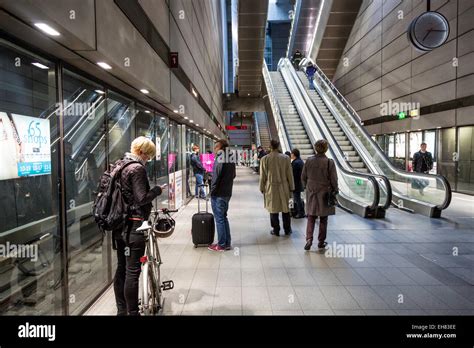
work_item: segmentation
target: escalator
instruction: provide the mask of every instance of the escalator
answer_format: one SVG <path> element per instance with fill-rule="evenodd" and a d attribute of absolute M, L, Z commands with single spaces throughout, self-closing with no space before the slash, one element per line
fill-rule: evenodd
<path fill-rule="evenodd" d="M 393 192 L 392 204 L 400 209 L 432 217 L 440 217 L 442 211 L 449 206 L 451 199 L 451 189 L 448 181 L 443 176 L 409 172 L 399 169 L 394 165 L 368 133 L 363 125 L 359 116 L 317 65 L 313 63 L 316 68 L 314 83 L 315 90 L 309 90 L 309 84 L 303 72 L 298 72 L 298 76 L 314 106 L 322 117 L 325 124 L 331 132 L 345 147 L 348 151 L 349 161 L 355 170 L 362 172 L 367 172 L 387 177 L 390 181 Z M 304 58 L 299 67 L 305 66 L 309 60 Z M 355 161 L 351 161 L 350 155 L 356 155 Z M 425 185 L 424 189 L 418 188 Z"/>
<path fill-rule="evenodd" d="M 257 145 L 262 147 L 266 149 L 269 148 L 271 139 L 270 130 L 266 113 L 262 112 L 256 112 L 254 113 L 255 117 L 255 127 L 257 139 Z"/>
<path fill-rule="evenodd" d="M 312 117 L 312 112 L 308 107 L 287 67 L 283 65 L 279 72 L 269 72 L 264 64 L 263 74 L 270 101 L 271 113 L 274 117 L 283 152 L 296 148 L 300 149 L 303 160 L 315 153 L 312 146 L 318 139 L 325 138 L 321 129 Z M 329 158 L 333 159 L 338 173 L 339 189 L 338 201 L 341 208 L 364 217 L 384 217 L 388 197 L 390 203 L 391 195 L 383 198 L 380 193 L 380 184 L 374 175 L 356 172 L 346 164 L 341 151 L 336 143 L 330 143 L 330 148 L 327 154 Z"/>

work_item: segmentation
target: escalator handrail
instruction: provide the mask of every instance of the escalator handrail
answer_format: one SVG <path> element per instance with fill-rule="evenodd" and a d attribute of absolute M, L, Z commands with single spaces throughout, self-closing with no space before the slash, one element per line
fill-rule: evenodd
<path fill-rule="evenodd" d="M 281 114 L 281 108 L 278 101 L 275 96 L 275 92 L 274 88 L 269 72 L 266 62 L 264 61 L 262 71 L 266 85 L 267 89 L 267 93 L 269 97 L 270 104 L 272 111 L 276 116 L 278 125 L 282 124 L 283 128 L 284 136 L 283 142 L 286 148 L 282 151 L 291 151 L 292 146 L 285 123 Z M 277 106 L 275 111 L 274 103 Z M 280 129 L 280 127 L 277 128 Z"/>
<path fill-rule="evenodd" d="M 256 111 L 254 114 L 255 131 L 256 141 L 257 147 L 261 146 L 261 141 L 259 132 L 258 119 L 258 115 Z"/>
<path fill-rule="evenodd" d="M 446 193 L 445 198 L 442 204 L 436 207 L 441 210 L 446 209 L 450 204 L 452 197 L 452 192 L 451 187 L 446 177 L 440 174 L 429 174 L 414 172 L 403 171 L 393 165 L 390 160 L 388 160 L 385 153 L 381 150 L 379 146 L 372 138 L 364 126 L 359 115 L 357 113 L 337 89 L 327 76 L 324 73 L 315 63 L 312 59 L 306 57 L 306 61 L 301 61 L 300 66 L 309 61 L 312 62 L 321 78 L 335 94 L 339 101 L 346 109 L 355 121 L 354 123 L 358 128 L 366 137 L 368 141 L 372 143 L 373 147 L 379 156 L 391 170 L 401 176 L 415 177 L 420 178 L 426 178 L 430 179 L 434 177 L 442 182 L 443 186 L 447 189 L 445 191 Z M 424 203 L 428 202 L 418 201 Z"/>
<path fill-rule="evenodd" d="M 328 130 L 328 126 L 324 121 L 315 105 L 314 106 L 314 101 L 310 97 L 305 88 L 298 84 L 300 89 L 305 91 L 307 97 L 313 105 L 318 116 L 317 123 L 320 124 L 324 124 L 324 133 L 326 138 L 330 138 L 333 146 L 337 147 L 340 153 L 344 155 L 344 151 L 340 147 L 338 143 L 333 135 L 331 131 Z M 392 202 L 393 197 L 392 193 L 392 188 L 389 179 L 384 175 L 379 174 L 375 173 L 371 173 L 367 175 L 372 175 L 378 179 L 383 181 L 386 189 L 387 198 L 383 206 L 382 205 L 383 209 L 388 209 Z M 292 72 L 292 76 L 300 81 L 302 80 L 296 73 L 296 71 L 293 75 L 293 69 L 289 68 Z M 356 149 L 359 154 L 361 153 L 358 144 L 354 144 L 354 141 L 351 141 L 352 145 L 357 148 Z M 347 136 L 349 137 L 348 131 L 345 126 L 340 124 L 340 125 L 344 130 Z M 327 106 L 331 113 L 334 114 L 334 110 L 328 105 Z M 315 84 L 315 88 L 319 90 L 319 86 Z M 355 171 L 358 169 L 350 167 Z M 321 96 L 323 99 L 324 101 L 324 96 Z M 347 163 L 348 161 L 345 159 Z"/>
<path fill-rule="evenodd" d="M 338 156 L 336 154 L 332 143 L 329 147 L 329 151 L 333 154 L 332 158 L 339 170 L 348 176 L 356 178 L 363 178 L 370 182 L 374 189 L 374 198 L 372 203 L 369 208 L 372 210 L 378 208 L 380 200 L 380 189 L 378 181 L 371 174 L 361 173 L 349 170 L 344 167 L 339 160 Z M 288 59 L 280 60 L 279 66 L 280 70 L 283 63 L 287 63 L 288 66 L 292 66 Z M 325 134 L 318 123 L 314 121 L 314 115 L 313 118 L 314 123 L 321 134 Z M 307 108 L 307 103 L 303 102 L 305 98 L 301 96 L 301 90 L 299 90 L 299 95 L 302 99 L 303 103 Z M 341 150 L 336 142 L 334 147 Z M 304 117 L 302 112 L 300 112 L 300 117 Z M 290 74 L 294 78 L 290 67 Z M 308 110 L 312 113 L 309 107 Z M 296 85 L 298 83 L 294 81 Z M 334 140 L 334 138 L 331 139 Z"/>

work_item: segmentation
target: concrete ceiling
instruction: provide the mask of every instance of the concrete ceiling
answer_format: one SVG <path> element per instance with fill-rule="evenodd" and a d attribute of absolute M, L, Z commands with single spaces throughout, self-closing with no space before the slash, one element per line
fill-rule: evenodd
<path fill-rule="evenodd" d="M 262 66 L 264 57 L 265 37 L 266 24 L 268 11 L 268 0 L 239 0 L 238 5 L 238 56 L 239 60 L 238 73 L 238 88 L 240 97 L 259 97 L 261 93 L 262 75 Z"/>
<path fill-rule="evenodd" d="M 332 0 L 332 5 L 322 39 L 316 58 L 316 63 L 331 80 L 333 77 L 351 31 L 361 5 L 362 0 L 353 0 L 349 1 L 345 0 Z"/>

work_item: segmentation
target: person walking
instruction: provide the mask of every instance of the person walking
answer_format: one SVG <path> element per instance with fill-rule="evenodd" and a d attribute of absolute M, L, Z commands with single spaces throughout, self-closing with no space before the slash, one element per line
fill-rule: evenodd
<path fill-rule="evenodd" d="M 292 168 L 295 187 L 293 194 L 293 201 L 294 207 L 293 209 L 294 213 L 293 217 L 297 219 L 306 217 L 304 205 L 304 202 L 301 197 L 301 193 L 304 191 L 302 182 L 301 177 L 304 165 L 303 161 L 300 157 L 300 153 L 299 149 L 295 148 L 291 151 L 291 157 L 292 163 L 291 161 Z"/>
<path fill-rule="evenodd" d="M 145 166 L 147 161 L 155 157 L 156 148 L 152 140 L 142 136 L 135 139 L 131 145 L 131 152 L 125 154 L 124 161 L 134 161 L 138 163 L 129 163 L 122 171 L 120 177 L 122 188 L 122 195 L 127 207 L 131 207 L 126 218 L 124 228 L 114 230 L 112 234 L 114 246 L 117 251 L 117 267 L 114 279 L 114 290 L 117 308 L 117 315 L 139 315 L 138 301 L 139 281 L 141 270 L 140 258 L 145 254 L 145 237 L 142 232 L 137 232 L 136 229 L 141 226 L 144 220 L 148 220 L 152 207 L 152 201 L 161 194 L 166 185 L 150 187 Z"/>
<path fill-rule="evenodd" d="M 260 190 L 264 196 L 264 205 L 270 214 L 271 226 L 272 227 L 271 234 L 278 236 L 280 231 L 279 217 L 279 213 L 282 212 L 283 225 L 286 236 L 291 234 L 291 220 L 289 210 L 289 200 L 291 196 L 291 192 L 294 191 L 294 182 L 290 158 L 279 151 L 280 143 L 276 140 L 271 140 L 271 152 L 261 159 L 260 170 Z"/>
<path fill-rule="evenodd" d="M 211 198 L 211 205 L 215 220 L 218 238 L 218 243 L 210 245 L 207 249 L 214 251 L 220 251 L 231 250 L 231 240 L 230 227 L 227 215 L 229 204 L 232 194 L 233 182 L 236 175 L 236 168 L 235 163 L 225 162 L 225 152 L 229 145 L 229 143 L 224 139 L 219 139 L 215 144 L 214 148 L 216 153 L 215 162 L 214 162 L 210 192 Z"/>
<path fill-rule="evenodd" d="M 204 180 L 204 176 L 206 171 L 204 167 L 201 162 L 199 155 L 200 148 L 197 144 L 192 147 L 193 154 L 192 152 L 190 159 L 196 181 L 195 188 L 195 197 L 204 199 L 206 196 L 204 189 L 202 185 Z"/>
<path fill-rule="evenodd" d="M 420 173 L 428 174 L 433 167 L 433 157 L 431 153 L 427 151 L 427 144 L 423 142 L 420 146 L 420 150 L 414 154 L 413 159 L 413 171 Z M 412 188 L 418 189 L 421 195 L 424 195 L 423 191 L 425 187 L 429 185 L 429 180 L 414 179 L 412 183 Z"/>
<path fill-rule="evenodd" d="M 317 154 L 307 159 L 304 165 L 301 178 L 306 191 L 307 212 L 308 216 L 306 232 L 306 244 L 303 250 L 310 250 L 313 240 L 313 235 L 317 217 L 320 217 L 318 240 L 318 248 L 324 249 L 327 244 L 325 241 L 327 236 L 328 215 L 335 215 L 335 207 L 328 206 L 328 194 L 331 192 L 338 192 L 338 181 L 336 168 L 334 162 L 325 155 L 329 146 L 327 141 L 323 139 L 317 141 L 314 147 Z"/>
<path fill-rule="evenodd" d="M 309 81 L 309 88 L 310 90 L 314 90 L 315 89 L 314 84 L 314 76 L 316 72 L 316 68 L 314 66 L 310 61 L 308 65 L 306 68 L 306 74 Z"/>

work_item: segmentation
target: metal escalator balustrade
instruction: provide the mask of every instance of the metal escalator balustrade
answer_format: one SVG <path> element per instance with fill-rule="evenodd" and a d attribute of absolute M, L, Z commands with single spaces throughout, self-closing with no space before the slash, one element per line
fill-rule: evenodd
<path fill-rule="evenodd" d="M 326 155 L 334 160 L 338 174 L 339 190 L 338 199 L 341 207 L 364 217 L 383 217 L 385 211 L 379 207 L 380 197 L 380 191 L 378 181 L 371 175 L 354 172 L 349 166 L 345 167 L 341 162 L 338 152 L 330 142 L 330 147 Z M 316 123 L 313 118 L 307 104 L 303 98 L 299 89 L 290 73 L 288 68 L 291 64 L 288 59 L 282 59 L 278 67 L 288 92 L 297 110 L 296 116 L 300 118 L 303 128 L 307 135 L 310 144 L 314 143 L 319 139 L 325 138 L 321 130 Z M 290 126 L 286 125 L 287 130 Z"/>
<path fill-rule="evenodd" d="M 395 167 L 369 134 L 363 125 L 359 116 L 347 101 L 317 65 L 313 63 L 316 68 L 314 83 L 321 99 L 339 126 L 344 130 L 351 143 L 357 150 L 370 172 L 386 176 L 390 181 L 393 191 L 393 204 L 400 208 L 432 217 L 441 217 L 441 211 L 449 206 L 452 194 L 450 185 L 446 178 L 441 175 L 436 175 L 408 172 Z M 304 66 L 309 60 L 303 60 L 300 66 Z M 420 185 L 427 186 L 423 189 L 419 189 Z"/>

